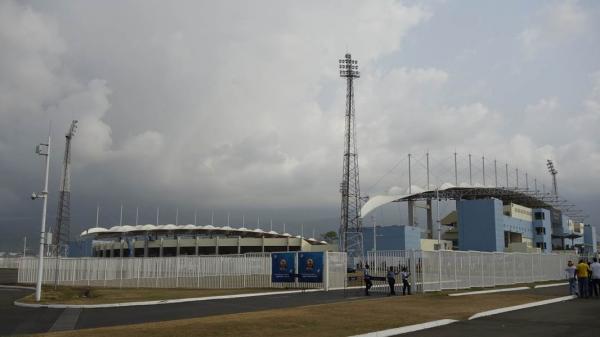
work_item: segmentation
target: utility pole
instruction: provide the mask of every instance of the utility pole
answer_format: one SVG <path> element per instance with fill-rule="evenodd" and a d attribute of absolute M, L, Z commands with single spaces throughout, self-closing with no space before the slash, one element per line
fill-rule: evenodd
<path fill-rule="evenodd" d="M 498 187 L 498 183 L 497 170 L 497 161 L 495 158 L 494 163 L 494 171 L 495 185 L 496 189 Z"/>
<path fill-rule="evenodd" d="M 427 152 L 426 155 L 426 162 L 427 180 L 427 186 L 426 190 L 429 190 L 430 182 L 429 162 L 429 152 Z"/>
<path fill-rule="evenodd" d="M 454 165 L 455 181 L 455 186 L 459 187 L 458 186 L 458 181 L 457 164 L 457 154 L 455 150 L 454 155 Z"/>
<path fill-rule="evenodd" d="M 340 77 L 346 80 L 345 132 L 344 139 L 343 171 L 340 189 L 341 193 L 341 210 L 339 236 L 340 236 L 340 251 L 348 253 L 348 261 L 353 261 L 354 258 L 363 256 L 360 210 L 361 205 L 360 192 L 358 158 L 355 128 L 354 80 L 360 77 L 357 60 L 353 60 L 350 53 L 346 53 L 344 58 L 339 60 Z M 351 233 L 350 237 L 347 233 Z"/>
<path fill-rule="evenodd" d="M 506 187 L 508 190 L 509 186 L 509 180 L 508 169 L 508 165 L 506 162 L 505 166 L 506 180 Z"/>
<path fill-rule="evenodd" d="M 472 167 L 471 163 L 472 163 L 471 159 L 472 155 L 470 154 L 468 154 L 469 162 L 469 182 L 470 186 L 474 185 L 472 183 Z"/>
<path fill-rule="evenodd" d="M 486 157 L 482 156 L 482 169 L 483 183 L 484 188 L 486 185 L 485 167 L 485 158 Z"/>
<path fill-rule="evenodd" d="M 179 215 L 178 212 L 179 214 L 178 208 L 176 208 L 175 223 L 175 225 L 178 225 L 178 219 Z"/>
<path fill-rule="evenodd" d="M 122 226 L 123 222 L 123 203 L 121 203 L 120 206 L 120 218 L 119 225 Z"/>
<path fill-rule="evenodd" d="M 34 200 L 39 198 L 43 198 L 43 204 L 41 224 L 40 238 L 37 280 L 35 298 L 38 303 L 41 298 L 41 288 L 43 280 L 44 249 L 44 245 L 46 240 L 46 218 L 48 194 L 48 187 L 49 165 L 51 150 L 51 137 L 49 132 L 47 143 L 39 144 L 36 148 L 36 153 L 41 156 L 45 156 L 45 163 L 44 188 L 42 192 L 32 194 L 32 199 Z M 45 146 L 45 152 L 43 151 Z"/>
<path fill-rule="evenodd" d="M 99 220 L 100 208 L 99 204 L 97 204 L 96 215 L 96 227 L 100 226 L 99 225 Z"/>
<path fill-rule="evenodd" d="M 519 186 L 519 172 L 518 168 L 515 169 L 516 179 L 516 187 L 518 190 Z"/>
<path fill-rule="evenodd" d="M 156 224 L 158 227 L 159 223 L 159 215 L 160 211 L 159 209 L 161 208 L 157 207 L 156 210 Z"/>
<path fill-rule="evenodd" d="M 136 207 L 136 212 L 135 225 L 138 225 L 139 219 L 139 207 Z"/>
<path fill-rule="evenodd" d="M 26 257 L 27 243 L 27 238 L 25 235 L 24 240 L 23 253 L 22 257 L 24 258 Z"/>

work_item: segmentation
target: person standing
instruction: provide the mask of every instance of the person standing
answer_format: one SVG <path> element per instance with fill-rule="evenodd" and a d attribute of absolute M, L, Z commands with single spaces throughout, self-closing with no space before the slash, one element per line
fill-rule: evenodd
<path fill-rule="evenodd" d="M 365 264 L 365 266 L 363 270 L 363 275 L 365 283 L 365 296 L 370 296 L 369 291 L 372 286 L 372 282 L 371 277 L 369 270 L 369 265 L 367 264 Z"/>
<path fill-rule="evenodd" d="M 566 267 L 565 271 L 569 284 L 569 291 L 570 295 L 578 295 L 577 287 L 576 270 L 577 270 L 574 264 L 570 259 L 568 262 L 567 269 Z"/>
<path fill-rule="evenodd" d="M 596 297 L 600 297 L 600 263 L 598 262 L 598 258 L 594 258 L 592 263 L 590 267 L 591 267 L 592 273 L 592 281 L 593 293 Z"/>
<path fill-rule="evenodd" d="M 578 264 L 576 268 L 576 272 L 578 281 L 579 289 L 579 298 L 589 298 L 588 289 L 588 275 L 590 271 L 590 268 L 586 262 L 582 259 L 580 259 Z"/>
<path fill-rule="evenodd" d="M 390 296 L 396 295 L 394 287 L 395 287 L 395 278 L 396 272 L 394 272 L 393 266 L 390 266 L 388 271 L 387 274 L 387 281 L 389 285 L 390 289 Z"/>
<path fill-rule="evenodd" d="M 402 269 L 401 276 L 403 285 L 402 292 L 405 296 L 407 291 L 408 295 L 411 295 L 411 286 L 409 280 L 410 274 L 411 276 L 410 272 L 408 272 L 406 267 L 403 267 Z"/>

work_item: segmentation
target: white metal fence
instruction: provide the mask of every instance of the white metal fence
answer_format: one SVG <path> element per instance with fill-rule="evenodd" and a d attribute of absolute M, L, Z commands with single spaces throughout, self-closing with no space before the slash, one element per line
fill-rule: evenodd
<path fill-rule="evenodd" d="M 277 283 L 271 282 L 271 253 L 252 253 L 241 255 L 199 256 L 160 257 L 144 258 L 49 258 L 44 262 L 43 283 L 51 284 L 58 280 L 59 285 L 119 287 L 192 288 L 332 288 L 343 287 L 346 276 L 346 253 L 325 252 L 324 263 L 323 283 L 301 282 Z M 19 283 L 28 284 L 36 283 L 37 277 L 37 258 L 24 258 L 21 264 L 18 275 Z"/>
<path fill-rule="evenodd" d="M 15 269 L 19 267 L 19 263 L 21 259 L 22 258 L 12 257 L 0 257 L 0 269 Z"/>
<path fill-rule="evenodd" d="M 578 256 L 561 254 L 539 254 L 461 251 L 378 251 L 368 253 L 367 261 L 371 266 L 372 274 L 378 276 L 384 276 L 387 269 L 392 266 L 398 269 L 405 266 L 411 273 L 411 282 L 418 292 L 437 291 L 448 289 L 464 289 L 476 287 L 487 287 L 564 279 L 567 260 L 577 261 Z"/>

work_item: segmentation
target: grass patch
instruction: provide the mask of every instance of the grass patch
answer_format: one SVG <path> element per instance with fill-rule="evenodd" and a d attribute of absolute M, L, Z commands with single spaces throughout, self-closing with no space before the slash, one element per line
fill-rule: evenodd
<path fill-rule="evenodd" d="M 62 337 L 98 337 L 105 336 L 118 337 L 143 336 L 147 337 L 164 336 L 182 337 L 195 336 L 307 336 L 322 337 L 329 336 L 347 336 L 446 318 L 453 319 L 465 319 L 475 313 L 487 310 L 547 299 L 552 297 L 529 293 L 509 294 L 500 294 L 478 295 L 466 297 L 452 297 L 437 295 L 421 295 L 365 299 L 325 304 L 282 309 L 203 317 L 199 318 L 111 327 L 42 334 L 43 336 Z"/>
<path fill-rule="evenodd" d="M 105 288 L 71 287 L 61 286 L 56 289 L 50 285 L 43 288 L 41 302 L 35 302 L 35 294 L 29 295 L 19 300 L 25 303 L 60 304 L 98 304 L 161 300 L 202 297 L 239 294 L 265 292 L 280 291 L 285 289 L 262 288 L 250 289 L 172 289 L 150 288 Z"/>

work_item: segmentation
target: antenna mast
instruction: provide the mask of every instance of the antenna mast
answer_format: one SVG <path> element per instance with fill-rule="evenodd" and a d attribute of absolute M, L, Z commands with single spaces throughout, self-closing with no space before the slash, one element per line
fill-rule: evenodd
<path fill-rule="evenodd" d="M 68 243 L 70 239 L 70 190 L 71 184 L 70 180 L 71 152 L 71 141 L 75 134 L 78 121 L 73 119 L 68 132 L 65 135 L 65 149 L 63 161 L 63 167 L 59 190 L 59 196 L 57 214 L 57 220 L 52 232 L 54 233 L 53 238 L 56 257 L 60 256 L 62 247 L 65 249 L 64 253 L 65 257 L 67 255 Z"/>
<path fill-rule="evenodd" d="M 356 140 L 355 123 L 354 79 L 360 77 L 357 60 L 353 60 L 350 53 L 346 53 L 344 59 L 339 59 L 340 77 L 345 78 L 347 87 L 346 95 L 345 118 L 344 152 L 343 159 L 343 171 L 341 187 L 341 214 L 339 234 L 341 251 L 348 252 L 349 262 L 352 257 L 362 257 L 362 240 L 360 210 L 361 205 L 359 179 L 358 157 Z"/>

